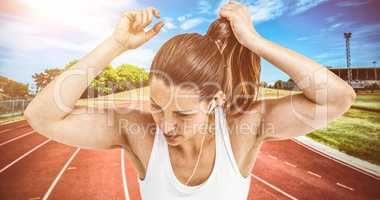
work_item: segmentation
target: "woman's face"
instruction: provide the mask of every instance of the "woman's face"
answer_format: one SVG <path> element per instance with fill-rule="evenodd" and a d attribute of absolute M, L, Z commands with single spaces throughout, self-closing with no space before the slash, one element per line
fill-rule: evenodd
<path fill-rule="evenodd" d="M 207 133 L 207 125 L 209 121 L 208 109 L 208 103 L 204 101 L 199 101 L 199 96 L 195 91 L 179 86 L 167 86 L 161 79 L 153 78 L 150 84 L 150 92 L 151 112 L 154 119 L 159 128 L 161 129 L 169 145 L 178 145 L 191 138 L 198 133 Z"/>

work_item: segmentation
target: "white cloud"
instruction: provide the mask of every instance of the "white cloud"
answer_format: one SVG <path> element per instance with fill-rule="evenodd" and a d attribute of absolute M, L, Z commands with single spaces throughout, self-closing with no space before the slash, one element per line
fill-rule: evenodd
<path fill-rule="evenodd" d="M 0 22 L 2 25 L 2 29 L 0 29 L 0 44 L 8 48 L 12 51 L 22 53 L 32 53 L 36 51 L 42 51 L 50 49 L 59 49 L 68 51 L 72 51 L 83 52 L 91 50 L 96 44 L 100 38 L 91 40 L 86 40 L 79 42 L 73 41 L 67 38 L 57 36 L 52 33 L 46 32 L 43 26 L 39 26 L 30 24 L 28 20 L 12 21 L 5 21 L 0 18 Z"/>
<path fill-rule="evenodd" d="M 336 15 L 330 16 L 326 18 L 325 19 L 327 23 L 331 23 L 336 21 L 339 17 L 343 16 L 343 14 L 341 13 L 337 13 Z"/>
<path fill-rule="evenodd" d="M 295 15 L 303 13 L 308 10 L 321 4 L 328 1 L 329 0 L 297 0 L 296 4 L 295 4 L 293 9 L 294 9 L 291 13 L 291 15 Z"/>
<path fill-rule="evenodd" d="M 247 6 L 250 10 L 254 23 L 258 23 L 266 21 L 277 18 L 283 14 L 286 8 L 285 3 L 284 5 L 283 0 L 258 0 L 252 3 L 247 1 L 238 1 L 241 3 Z M 228 0 L 222 0 L 217 7 L 216 11 L 215 9 L 215 13 L 218 17 L 219 15 L 219 11 L 222 6 L 227 3 L 228 3 Z"/>
<path fill-rule="evenodd" d="M 50 0 L 19 0 L 12 2 L 16 5 L 24 5 L 27 9 L 21 13 L 12 13 L 4 9 L 6 14 L 0 14 L 0 21 L 1 25 L 0 34 L 0 41 L 2 45 L 15 51 L 22 51 L 31 52 L 37 50 L 47 50 L 53 48 L 74 51 L 87 51 L 98 42 L 111 34 L 118 19 L 124 9 L 139 7 L 135 0 L 115 0 L 111 3 L 107 1 L 97 0 L 84 0 L 80 1 L 70 0 L 66 1 Z"/>
<path fill-rule="evenodd" d="M 280 0 L 259 0 L 254 3 L 248 6 L 250 9 L 254 22 L 262 22 L 270 20 L 278 17 L 282 15 L 284 11 L 285 7 L 284 3 Z"/>
<path fill-rule="evenodd" d="M 371 2 L 371 0 L 364 1 L 352 0 L 348 0 L 346 1 L 342 1 L 336 4 L 337 6 L 342 7 L 350 7 L 359 6 L 367 4 Z"/>
<path fill-rule="evenodd" d="M 174 24 L 174 20 L 172 18 L 168 17 L 164 17 L 163 20 L 165 24 L 162 30 L 165 32 L 169 30 L 173 30 L 177 28 L 177 25 Z"/>
<path fill-rule="evenodd" d="M 136 0 L 115 0 L 111 1 L 97 0 L 83 0 L 79 1 L 73 0 L 62 1 L 58 0 L 15 0 L 1 6 L 0 23 L 0 47 L 2 51 L 0 66 L 11 77 L 18 77 L 17 80 L 25 81 L 30 80 L 31 74 L 51 66 L 57 67 L 62 66 L 71 59 L 78 58 L 87 54 L 111 34 L 119 18 L 123 11 L 141 8 Z M 149 60 L 152 60 L 152 50 L 142 50 L 142 53 L 127 53 L 136 57 L 126 57 L 132 62 L 142 66 L 148 66 Z M 22 8 L 15 11 L 14 7 Z"/>
<path fill-rule="evenodd" d="M 303 13 L 329 0 L 295 0 L 291 1 L 285 0 L 257 0 L 253 2 L 246 0 L 240 0 L 239 2 L 249 7 L 251 12 L 252 17 L 254 22 L 258 23 L 268 21 L 277 18 L 281 16 L 285 13 L 290 12 L 290 15 L 295 15 Z M 216 15 L 219 15 L 219 11 L 222 6 L 228 2 L 228 0 L 221 0 L 215 12 Z"/>
<path fill-rule="evenodd" d="M 345 24 L 343 23 L 337 23 L 330 26 L 331 31 L 332 30 L 337 29 L 335 28 L 341 27 Z"/>
<path fill-rule="evenodd" d="M 204 0 L 200 0 L 198 3 L 198 9 L 200 13 L 206 14 L 211 12 L 211 7 L 212 9 L 211 3 L 210 5 L 209 1 Z"/>
<path fill-rule="evenodd" d="M 123 11 L 130 9 L 134 9 L 139 7 L 139 4 L 134 0 L 113 0 L 112 2 L 100 0 L 80 0 L 82 1 L 70 0 L 63 1 L 57 0 L 18 0 L 20 5 L 24 5 L 27 9 L 26 15 L 41 23 L 53 27 L 72 31 L 74 32 L 87 34 L 94 37 L 103 37 L 111 32 L 109 30 L 113 28 L 117 20 Z"/>
<path fill-rule="evenodd" d="M 181 22 L 185 20 L 186 18 L 186 16 L 180 16 L 176 19 L 180 22 Z"/>
<path fill-rule="evenodd" d="M 356 30 L 353 30 L 353 37 L 366 37 L 376 35 L 380 35 L 380 24 L 365 24 L 357 27 Z"/>
<path fill-rule="evenodd" d="M 199 25 L 203 22 L 204 22 L 204 19 L 202 18 L 189 18 L 191 19 L 187 19 L 181 22 L 183 23 L 180 26 L 180 28 L 183 30 L 188 30 L 193 28 Z"/>
<path fill-rule="evenodd" d="M 180 22 L 182 22 L 188 18 L 190 18 L 192 15 L 190 13 L 182 16 L 177 17 L 177 20 Z"/>
<path fill-rule="evenodd" d="M 301 41 L 305 41 L 310 39 L 310 37 L 304 36 L 302 37 L 300 37 L 295 40 Z"/>

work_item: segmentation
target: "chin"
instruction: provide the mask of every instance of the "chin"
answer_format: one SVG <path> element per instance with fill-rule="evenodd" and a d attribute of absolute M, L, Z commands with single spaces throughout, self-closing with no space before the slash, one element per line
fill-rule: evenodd
<path fill-rule="evenodd" d="M 173 146 L 177 146 L 183 143 L 184 141 L 184 137 L 183 137 L 179 135 L 173 138 L 169 138 L 165 137 L 166 140 L 168 145 Z"/>

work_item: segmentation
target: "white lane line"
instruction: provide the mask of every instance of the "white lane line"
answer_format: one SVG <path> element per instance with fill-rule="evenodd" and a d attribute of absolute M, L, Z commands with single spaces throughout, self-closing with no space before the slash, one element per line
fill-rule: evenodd
<path fill-rule="evenodd" d="M 354 170 L 371 177 L 377 180 L 380 180 L 380 177 L 378 177 L 362 170 L 345 163 L 344 162 L 330 156 L 320 152 L 319 151 L 312 148 L 307 145 L 300 142 L 295 139 L 290 139 L 294 142 L 320 155 L 324 157 L 339 163 Z"/>
<path fill-rule="evenodd" d="M 309 171 L 307 171 L 307 173 L 316 177 L 321 178 L 322 176 L 316 173 Z"/>
<path fill-rule="evenodd" d="M 32 198 L 27 199 L 29 200 L 39 200 L 41 198 L 39 197 L 34 197 Z"/>
<path fill-rule="evenodd" d="M 130 199 L 129 196 L 128 188 L 126 179 L 125 168 L 125 161 L 124 150 L 122 147 L 121 152 L 121 162 L 122 178 L 124 192 L 125 200 L 129 200 Z"/>
<path fill-rule="evenodd" d="M 293 164 L 288 162 L 283 162 L 287 165 L 295 168 L 297 166 Z"/>
<path fill-rule="evenodd" d="M 67 170 L 75 170 L 77 168 L 75 167 L 68 167 Z"/>
<path fill-rule="evenodd" d="M 269 154 L 268 157 L 272 159 L 277 160 L 278 158 L 274 156 Z"/>
<path fill-rule="evenodd" d="M 7 169 L 20 160 L 42 146 L 48 142 L 52 140 L 48 139 L 46 140 L 32 149 L 21 156 L 6 166 L 0 170 L 0 174 L 1 173 Z"/>
<path fill-rule="evenodd" d="M 66 169 L 69 165 L 78 152 L 79 152 L 80 148 L 77 148 L 76 150 L 69 159 L 61 170 L 58 175 L 48 189 L 48 190 L 45 194 L 43 198 L 43 200 L 47 200 L 52 191 L 56 185 Z"/>
<path fill-rule="evenodd" d="M 29 125 L 27 124 L 23 124 L 25 125 L 21 125 L 14 128 L 20 128 L 27 127 Z"/>
<path fill-rule="evenodd" d="M 29 132 L 28 132 L 24 134 L 9 140 L 2 143 L 0 143 L 0 146 L 2 146 L 6 144 L 21 138 L 31 134 L 35 131 L 31 131 Z"/>
<path fill-rule="evenodd" d="M 341 187 L 349 190 L 354 191 L 354 188 L 352 188 L 343 184 L 342 184 L 338 182 L 335 184 Z"/>
<path fill-rule="evenodd" d="M 264 180 L 257 176 L 251 173 L 250 174 L 251 176 L 256 179 L 262 182 L 278 192 L 293 200 L 298 200 L 298 199 L 291 195 L 285 192 L 273 185 Z"/>
<path fill-rule="evenodd" d="M 0 133 L 3 133 L 8 131 L 11 130 L 10 127 L 9 129 L 5 129 L 0 131 Z"/>

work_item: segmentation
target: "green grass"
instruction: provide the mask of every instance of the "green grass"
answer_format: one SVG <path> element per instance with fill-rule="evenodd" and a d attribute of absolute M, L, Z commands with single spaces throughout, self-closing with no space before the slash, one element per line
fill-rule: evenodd
<path fill-rule="evenodd" d="M 344 115 L 329 123 L 329 125 L 325 128 L 314 131 L 306 136 L 325 144 L 348 154 L 370 162 L 375 164 L 380 165 L 380 117 L 379 113 L 364 111 L 358 109 L 350 108 Z"/>
<path fill-rule="evenodd" d="M 358 94 L 356 100 L 354 104 L 354 106 L 362 107 L 365 108 L 376 109 L 380 110 L 380 93 L 376 93 L 372 94 Z"/>

